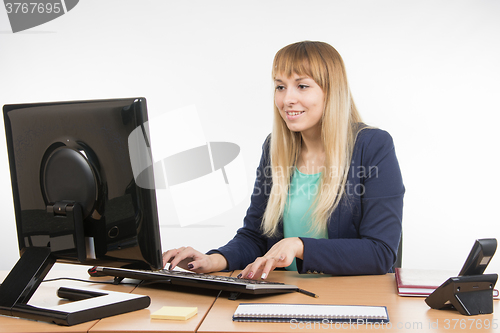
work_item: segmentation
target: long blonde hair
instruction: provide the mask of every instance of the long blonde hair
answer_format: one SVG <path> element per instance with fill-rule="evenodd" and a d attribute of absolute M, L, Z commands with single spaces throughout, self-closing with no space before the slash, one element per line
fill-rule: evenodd
<path fill-rule="evenodd" d="M 272 74 L 274 80 L 277 74 L 290 77 L 294 74 L 301 76 L 306 75 L 313 79 L 323 90 L 325 97 L 324 111 L 321 121 L 321 136 L 325 151 L 325 168 L 319 181 L 319 190 L 313 205 L 312 217 L 310 231 L 314 233 L 326 231 L 329 218 L 338 205 L 344 194 L 355 141 L 358 133 L 362 128 L 361 118 L 353 101 L 348 84 L 344 63 L 340 55 L 331 45 L 322 42 L 304 41 L 289 45 L 278 51 L 274 58 Z M 274 105 L 274 123 L 271 138 L 270 153 L 271 157 L 272 185 L 268 202 L 263 218 L 262 226 L 264 234 L 271 236 L 278 234 L 278 225 L 283 216 L 285 205 L 287 201 L 290 183 L 301 149 L 301 132 L 291 132 L 282 118 L 276 105 Z"/>

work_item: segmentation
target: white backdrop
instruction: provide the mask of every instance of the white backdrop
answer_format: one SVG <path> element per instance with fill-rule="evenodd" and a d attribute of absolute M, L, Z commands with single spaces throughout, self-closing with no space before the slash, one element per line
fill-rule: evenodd
<path fill-rule="evenodd" d="M 271 62 L 276 51 L 287 44 L 302 40 L 320 40 L 332 44 L 343 55 L 355 101 L 366 122 L 390 132 L 394 139 L 405 185 L 403 266 L 410 268 L 438 268 L 459 270 L 476 238 L 500 237 L 498 210 L 499 194 L 497 125 L 499 121 L 500 60 L 500 2 L 495 0 L 405 1 L 224 1 L 82 0 L 75 8 L 60 18 L 24 32 L 12 34 L 5 9 L 0 9 L 0 104 L 145 96 L 151 118 L 188 105 L 196 105 L 207 141 L 227 141 L 240 145 L 250 189 L 253 184 L 255 169 L 260 158 L 261 144 L 271 129 L 272 99 Z M 189 244 L 203 251 L 224 244 L 241 224 L 249 201 L 250 191 L 243 202 L 224 214 L 192 226 L 181 227 L 174 222 L 167 191 L 158 191 L 163 249 Z M 0 209 L 2 213 L 0 243 L 0 269 L 9 270 L 19 257 L 17 245 L 4 127 L 0 125 Z M 500 253 L 489 265 L 488 272 L 500 272 Z M 161 133 L 155 133 L 154 146 L 176 144 L 161 138 Z"/>

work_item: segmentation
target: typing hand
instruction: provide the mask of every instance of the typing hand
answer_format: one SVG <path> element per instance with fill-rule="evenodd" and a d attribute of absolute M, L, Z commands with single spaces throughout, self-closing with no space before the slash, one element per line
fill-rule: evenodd
<path fill-rule="evenodd" d="M 278 267 L 286 267 L 290 265 L 295 257 L 302 259 L 303 257 L 303 251 L 304 247 L 302 241 L 297 237 L 292 237 L 290 238 L 286 238 L 278 242 L 262 257 L 257 258 L 254 262 L 248 265 L 239 275 L 240 278 L 255 279 L 260 278 L 265 280 L 271 271 Z"/>
<path fill-rule="evenodd" d="M 191 247 L 182 247 L 177 249 L 173 249 L 163 253 L 163 265 L 165 266 L 170 263 L 169 269 L 171 270 L 178 266 L 185 269 L 199 273 L 206 273 L 223 270 L 227 267 L 227 261 L 222 255 L 218 254 L 207 255 L 196 250 Z"/>

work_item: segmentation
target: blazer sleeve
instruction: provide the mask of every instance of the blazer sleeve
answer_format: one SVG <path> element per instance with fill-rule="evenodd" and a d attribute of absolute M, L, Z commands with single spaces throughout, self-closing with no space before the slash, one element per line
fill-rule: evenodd
<path fill-rule="evenodd" d="M 256 172 L 256 178 L 249 208 L 244 219 L 244 225 L 237 232 L 233 239 L 223 246 L 217 249 L 207 252 L 207 254 L 218 253 L 223 255 L 226 259 L 228 263 L 227 270 L 235 270 L 244 268 L 258 257 L 262 256 L 267 252 L 269 239 L 263 236 L 261 229 L 262 218 L 266 207 L 271 187 L 271 178 L 269 150 L 270 138 L 269 135 L 263 146 L 263 150 L 260 162 Z"/>
<path fill-rule="evenodd" d="M 341 237 L 333 240 L 330 234 L 328 239 L 321 239 L 301 238 L 304 244 L 304 251 L 303 260 L 297 259 L 297 266 L 299 273 L 308 273 L 313 272 L 338 275 L 384 274 L 390 271 L 392 266 L 395 261 L 401 233 L 404 187 L 400 170 L 392 138 L 387 132 L 377 129 L 361 130 L 355 146 L 351 168 L 360 165 L 365 172 L 356 179 L 349 179 L 359 184 L 358 191 L 363 194 L 358 196 L 358 203 L 354 214 L 349 215 L 353 209 L 347 200 L 343 200 L 333 214 L 329 222 L 329 235 L 336 223 L 342 223 L 342 219 L 346 216 L 351 216 L 351 220 L 343 223 L 354 228 L 357 233 L 354 237 Z"/>

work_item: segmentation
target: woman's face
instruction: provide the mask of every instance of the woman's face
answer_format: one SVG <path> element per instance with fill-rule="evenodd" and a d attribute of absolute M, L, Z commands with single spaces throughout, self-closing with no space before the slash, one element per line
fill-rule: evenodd
<path fill-rule="evenodd" d="M 320 86 L 311 78 L 305 75 L 300 76 L 294 73 L 291 77 L 287 77 L 280 75 L 276 75 L 275 80 L 275 103 L 279 111 L 281 116 L 286 123 L 289 129 L 294 132 L 300 132 L 304 135 L 320 135 L 321 131 L 321 120 L 324 109 L 324 93 Z"/>

